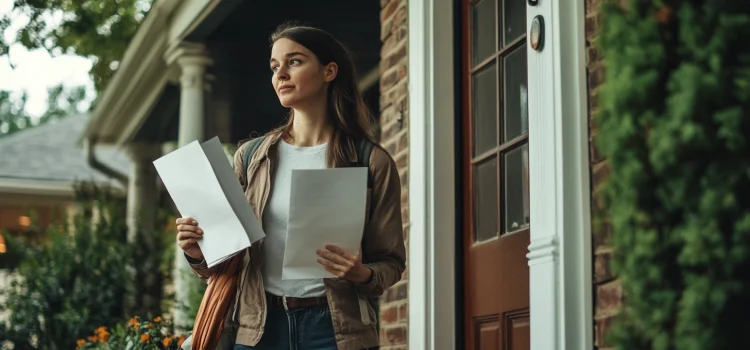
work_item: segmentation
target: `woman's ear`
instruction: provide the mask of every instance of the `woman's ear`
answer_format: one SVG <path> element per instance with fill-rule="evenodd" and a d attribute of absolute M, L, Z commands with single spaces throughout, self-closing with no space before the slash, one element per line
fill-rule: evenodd
<path fill-rule="evenodd" d="M 325 66 L 325 68 L 324 73 L 325 71 L 324 80 L 326 82 L 330 82 L 334 80 L 336 78 L 338 70 L 338 66 L 335 62 L 331 62 Z"/>

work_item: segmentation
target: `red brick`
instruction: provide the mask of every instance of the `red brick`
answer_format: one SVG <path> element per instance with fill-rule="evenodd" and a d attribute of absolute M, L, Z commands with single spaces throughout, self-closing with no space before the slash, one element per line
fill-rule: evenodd
<path fill-rule="evenodd" d="M 408 142 L 408 134 L 406 131 L 399 136 L 397 144 L 398 144 L 398 147 L 397 148 L 399 151 L 407 149 L 409 145 Z"/>
<path fill-rule="evenodd" d="M 380 67 L 381 72 L 385 71 L 394 66 L 402 60 L 407 54 L 407 46 L 405 41 L 399 42 L 397 47 L 388 52 L 383 52 L 384 56 L 381 60 Z"/>
<path fill-rule="evenodd" d="M 381 46 L 381 57 L 385 57 L 388 53 L 392 51 L 395 46 L 400 42 L 395 35 L 390 35 L 383 42 Z M 381 66 L 381 74 L 382 72 L 382 64 Z"/>
<path fill-rule="evenodd" d="M 391 0 L 380 0 L 380 2 L 381 8 L 385 7 Z"/>
<path fill-rule="evenodd" d="M 405 325 L 402 325 L 390 328 L 386 328 L 384 333 L 386 340 L 386 344 L 393 345 L 398 345 L 405 344 L 407 340 L 407 331 Z"/>
<path fill-rule="evenodd" d="M 393 17 L 393 28 L 399 28 L 402 24 L 406 22 L 407 16 L 408 18 L 407 8 L 408 7 L 404 6 L 400 8 L 399 9 Z"/>
<path fill-rule="evenodd" d="M 592 216 L 592 223 L 593 247 L 595 250 L 601 248 L 605 248 L 611 246 L 612 235 L 612 231 L 611 224 L 608 219 L 609 218 L 598 216 Z"/>
<path fill-rule="evenodd" d="M 595 89 L 600 86 L 604 79 L 604 71 L 602 66 L 597 66 L 591 69 L 590 68 L 588 75 L 588 79 L 589 89 Z"/>
<path fill-rule="evenodd" d="M 405 169 L 408 165 L 408 158 L 406 153 L 405 153 L 403 154 L 402 154 L 396 158 L 396 163 L 397 169 Z"/>
<path fill-rule="evenodd" d="M 382 91 L 386 90 L 398 83 L 398 73 L 399 75 L 397 68 L 386 73 L 381 74 L 380 85 L 381 92 Z"/>
<path fill-rule="evenodd" d="M 398 306 L 384 306 L 380 311 L 380 319 L 382 323 L 387 324 L 393 323 L 399 320 L 399 310 Z"/>
<path fill-rule="evenodd" d="M 596 164 L 602 162 L 605 158 L 599 153 L 598 148 L 596 145 L 596 137 L 598 133 L 597 129 L 592 128 L 589 132 L 590 132 L 590 160 L 591 164 Z"/>
<path fill-rule="evenodd" d="M 409 304 L 405 303 L 398 307 L 398 319 L 402 321 L 404 321 L 408 319 L 408 305 Z"/>
<path fill-rule="evenodd" d="M 591 39 L 595 37 L 598 33 L 598 16 L 594 15 L 592 15 L 585 18 L 585 31 L 586 37 L 587 39 Z"/>
<path fill-rule="evenodd" d="M 382 23 L 383 22 L 390 18 L 395 12 L 401 4 L 401 0 L 395 0 L 391 1 L 382 9 L 380 18 Z"/>
<path fill-rule="evenodd" d="M 617 314 L 622 304 L 622 282 L 618 279 L 598 286 L 596 289 L 596 302 L 597 300 L 596 314 L 600 317 L 604 317 Z"/>
<path fill-rule="evenodd" d="M 594 185 L 595 189 L 598 189 L 605 181 L 608 177 L 610 172 L 609 165 L 608 161 L 603 161 L 592 166 L 592 182 Z"/>
<path fill-rule="evenodd" d="M 613 252 L 607 249 L 602 249 L 595 254 L 594 265 L 594 283 L 601 284 L 610 281 L 615 277 L 612 272 L 610 262 Z"/>
<path fill-rule="evenodd" d="M 408 170 L 404 170 L 401 174 L 400 176 L 402 185 L 408 190 Z M 408 194 L 408 191 L 407 192 Z"/>
<path fill-rule="evenodd" d="M 598 349 L 603 350 L 610 348 L 611 344 L 607 343 L 607 334 L 611 329 L 613 322 L 616 317 L 610 316 L 595 321 L 594 344 Z"/>

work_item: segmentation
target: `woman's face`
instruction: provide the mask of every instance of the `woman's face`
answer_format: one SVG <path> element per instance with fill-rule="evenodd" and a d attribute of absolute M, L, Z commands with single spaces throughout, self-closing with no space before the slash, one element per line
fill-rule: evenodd
<path fill-rule="evenodd" d="M 327 84 L 335 77 L 335 67 L 331 75 L 331 63 L 327 66 L 322 65 L 314 54 L 303 46 L 289 39 L 283 38 L 278 40 L 273 44 L 270 62 L 270 67 L 273 73 L 272 82 L 274 88 L 282 106 L 292 108 L 308 103 L 317 99 L 325 100 Z"/>

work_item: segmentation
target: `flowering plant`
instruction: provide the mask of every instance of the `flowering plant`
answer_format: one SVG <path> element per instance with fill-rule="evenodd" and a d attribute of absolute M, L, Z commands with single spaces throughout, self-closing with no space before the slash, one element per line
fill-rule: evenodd
<path fill-rule="evenodd" d="M 133 317 L 124 326 L 118 324 L 113 330 L 103 326 L 96 329 L 93 334 L 84 339 L 77 340 L 77 350 L 101 350 L 108 349 L 143 350 L 179 350 L 186 337 L 183 335 L 170 334 L 171 327 L 168 321 L 164 321 L 161 317 L 157 317 L 152 320 L 143 320 L 138 317 Z"/>

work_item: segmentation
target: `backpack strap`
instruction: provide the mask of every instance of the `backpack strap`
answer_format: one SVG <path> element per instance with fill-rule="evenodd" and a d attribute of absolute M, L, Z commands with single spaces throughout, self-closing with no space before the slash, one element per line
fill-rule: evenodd
<path fill-rule="evenodd" d="M 247 170 L 253 156 L 265 138 L 265 136 L 261 136 L 250 141 L 243 155 L 243 160 L 244 178 L 247 183 Z"/>
<path fill-rule="evenodd" d="M 368 168 L 368 176 L 367 183 L 368 189 L 372 189 L 372 180 L 371 175 L 369 170 L 370 158 L 372 150 L 374 146 L 373 142 L 366 138 L 361 139 L 357 140 L 355 146 L 357 154 L 358 160 L 358 166 Z"/>

